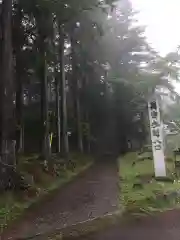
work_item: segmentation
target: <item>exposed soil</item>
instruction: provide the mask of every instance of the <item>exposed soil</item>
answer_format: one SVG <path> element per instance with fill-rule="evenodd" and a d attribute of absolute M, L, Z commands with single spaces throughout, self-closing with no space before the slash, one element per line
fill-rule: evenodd
<path fill-rule="evenodd" d="M 1 239 L 5 240 L 12 239 L 17 239 L 21 237 L 31 236 L 35 234 L 42 233 L 66 226 L 67 226 L 96 217 L 100 216 L 113 211 L 117 209 L 117 197 L 118 169 L 115 162 L 108 162 L 104 163 L 100 162 L 93 166 L 89 170 L 79 177 L 73 182 L 61 189 L 57 193 L 52 199 L 50 199 L 37 209 L 28 214 L 28 216 L 15 226 L 13 228 L 9 229 L 1 235 Z"/>
<path fill-rule="evenodd" d="M 172 210 L 164 213 L 160 213 L 159 215 L 148 217 L 142 218 L 141 220 L 130 222 L 127 224 L 123 224 L 116 226 L 112 227 L 108 229 L 102 233 L 93 234 L 88 237 L 84 237 L 80 240 L 136 240 L 145 240 L 143 239 L 150 240 L 179 240 L 180 238 L 180 210 Z"/>

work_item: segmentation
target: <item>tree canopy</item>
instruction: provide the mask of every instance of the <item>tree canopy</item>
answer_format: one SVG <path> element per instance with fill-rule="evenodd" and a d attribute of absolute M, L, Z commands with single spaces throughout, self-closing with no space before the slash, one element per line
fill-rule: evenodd
<path fill-rule="evenodd" d="M 17 162 L 19 152 L 40 152 L 42 159 L 47 160 L 50 165 L 52 161 L 52 153 L 59 153 L 69 161 L 69 152 L 74 151 L 100 153 L 107 151 L 118 153 L 127 151 L 129 139 L 135 141 L 139 147 L 145 141 L 147 134 L 146 114 L 148 98 L 160 87 L 165 87 L 173 91 L 173 80 L 178 80 L 179 58 L 179 52 L 170 53 L 163 59 L 147 42 L 145 36 L 145 28 L 136 23 L 136 14 L 129 0 L 116 1 L 112 0 L 24 0 L 3 0 L 1 4 L 0 49 L 0 71 L 1 75 L 0 82 L 1 97 L 0 106 L 0 139 L 2 166 L 14 166 Z"/>

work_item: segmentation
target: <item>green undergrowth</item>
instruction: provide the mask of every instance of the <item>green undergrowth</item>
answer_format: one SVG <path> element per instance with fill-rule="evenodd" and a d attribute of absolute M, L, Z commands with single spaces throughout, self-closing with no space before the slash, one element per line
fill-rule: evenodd
<path fill-rule="evenodd" d="M 92 157 L 84 155 L 72 154 L 71 157 L 71 162 L 67 164 L 63 159 L 59 159 L 54 156 L 53 163 L 53 167 L 49 169 L 44 167 L 43 163 L 39 159 L 37 155 L 28 156 L 24 156 L 20 157 L 19 162 L 19 170 L 23 175 L 25 180 L 30 186 L 28 190 L 18 191 L 9 191 L 1 194 L 0 203 L 0 222 L 1 232 L 15 220 L 20 219 L 27 210 L 34 205 L 42 201 L 53 192 L 57 189 L 61 187 L 72 180 L 76 176 L 91 166 L 93 162 Z"/>
<path fill-rule="evenodd" d="M 180 188 L 180 183 L 175 177 L 174 172 L 175 172 L 173 159 L 166 159 L 167 179 L 159 180 L 155 180 L 154 173 L 153 162 L 151 154 L 147 158 L 148 153 L 145 153 L 145 158 L 137 156 L 137 153 L 131 153 L 120 159 L 120 204 L 124 206 L 127 212 L 133 214 L 146 214 L 158 211 L 162 211 L 173 208 L 177 207 L 180 200 L 180 195 L 178 192 Z"/>

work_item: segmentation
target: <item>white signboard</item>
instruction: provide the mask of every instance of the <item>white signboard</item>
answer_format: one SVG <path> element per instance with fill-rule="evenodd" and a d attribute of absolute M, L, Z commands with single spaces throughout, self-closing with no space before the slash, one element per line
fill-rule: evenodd
<path fill-rule="evenodd" d="M 155 176 L 158 177 L 165 177 L 166 175 L 166 171 L 164 153 L 164 149 L 163 130 L 163 124 L 160 118 L 160 110 L 159 105 L 157 100 L 150 100 L 148 104 L 149 115 L 150 125 L 151 134 L 152 146 L 153 156 L 154 160 Z"/>

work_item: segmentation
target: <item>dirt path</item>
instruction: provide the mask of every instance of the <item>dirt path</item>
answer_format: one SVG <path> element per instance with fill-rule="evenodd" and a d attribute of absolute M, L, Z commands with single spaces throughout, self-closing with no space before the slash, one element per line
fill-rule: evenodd
<path fill-rule="evenodd" d="M 167 213 L 162 213 L 157 216 L 142 218 L 142 220 L 136 221 L 127 224 L 121 225 L 123 224 L 108 229 L 102 233 L 92 234 L 91 236 L 80 239 L 83 240 L 136 240 L 145 240 L 143 239 L 150 240 L 179 240 L 180 238 L 180 210 L 174 210 L 170 211 L 165 212 Z"/>
<path fill-rule="evenodd" d="M 61 190 L 57 194 L 52 200 L 46 203 L 35 212 L 33 212 L 17 226 L 13 229 L 9 230 L 0 238 L 6 240 L 10 239 L 14 239 L 43 232 L 52 230 L 58 228 L 71 225 L 75 223 L 87 220 L 107 213 L 116 210 L 117 204 L 117 186 L 118 176 L 117 167 L 115 163 L 107 163 L 105 164 L 99 163 L 95 165 L 82 175 L 73 182 Z"/>

